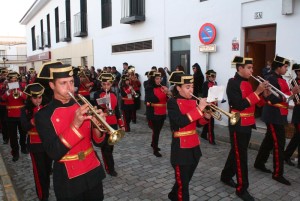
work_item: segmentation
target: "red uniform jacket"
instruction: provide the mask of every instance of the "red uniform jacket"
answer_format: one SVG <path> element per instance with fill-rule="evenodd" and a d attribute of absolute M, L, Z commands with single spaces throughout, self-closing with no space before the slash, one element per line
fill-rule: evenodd
<path fill-rule="evenodd" d="M 10 91 L 9 96 L 7 92 L 3 94 L 2 98 L 5 102 L 6 100 L 6 105 L 8 113 L 8 117 L 10 117 L 19 118 L 21 114 L 21 108 L 25 107 L 24 106 L 24 102 L 26 99 L 26 94 L 22 93 L 23 92 L 19 89 L 16 90 L 18 90 L 20 94 L 19 98 L 15 99 L 13 96 L 13 90 Z"/>

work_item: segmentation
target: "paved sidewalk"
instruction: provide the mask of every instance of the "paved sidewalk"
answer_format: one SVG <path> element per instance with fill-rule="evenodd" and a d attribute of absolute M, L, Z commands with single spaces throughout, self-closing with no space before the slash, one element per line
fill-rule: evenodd
<path fill-rule="evenodd" d="M 119 177 L 111 177 L 108 175 L 104 181 L 104 190 L 105 200 L 109 201 L 130 200 L 168 200 L 167 196 L 174 182 L 174 172 L 170 164 L 170 154 L 171 134 L 167 120 L 162 131 L 159 143 L 163 157 L 159 158 L 155 157 L 150 146 L 151 138 L 151 132 L 148 128 L 145 117 L 141 112 L 138 116 L 137 124 L 132 124 L 132 132 L 126 134 L 125 138 L 115 146 L 114 153 L 116 168 Z M 220 173 L 225 163 L 229 151 L 228 136 L 228 128 L 224 126 L 216 125 L 215 129 L 217 142 L 215 146 L 209 144 L 207 141 L 201 140 L 201 149 L 203 154 L 190 185 L 190 200 L 220 200 L 224 201 L 235 200 L 240 200 L 234 195 L 235 189 L 226 186 L 219 181 L 220 177 Z M 257 149 L 262 141 L 264 130 L 260 131 L 254 131 L 251 140 L 251 148 L 249 151 L 249 176 L 250 184 L 249 191 L 257 200 L 272 201 L 279 200 L 300 201 L 300 170 L 294 167 L 285 166 L 285 175 L 291 182 L 293 186 L 285 186 L 271 179 L 271 175 L 257 171 L 253 167 L 253 162 L 257 154 Z M 38 201 L 35 191 L 31 166 L 31 160 L 29 155 L 22 154 L 17 162 L 12 162 L 9 145 L 3 145 L 0 139 L 0 152 L 4 161 L 0 160 L 0 171 L 4 166 L 4 162 L 9 175 L 1 173 L 0 194 L 0 200 L 14 200 L 6 196 L 10 195 L 6 189 L 11 187 L 3 184 L 3 177 L 10 177 L 16 194 L 21 201 Z M 51 184 L 50 195 L 50 201 L 54 201 L 55 198 L 52 185 Z M 267 168 L 272 168 L 272 159 L 270 158 L 267 164 Z M 101 158 L 99 149 L 96 150 Z"/>

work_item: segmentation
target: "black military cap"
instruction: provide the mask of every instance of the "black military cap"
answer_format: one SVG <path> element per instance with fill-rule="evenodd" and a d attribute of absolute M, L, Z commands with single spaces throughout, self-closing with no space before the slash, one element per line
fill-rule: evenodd
<path fill-rule="evenodd" d="M 146 73 L 145 71 L 145 76 L 148 76 L 149 71 L 147 71 Z"/>
<path fill-rule="evenodd" d="M 135 67 L 131 65 L 128 67 L 128 73 L 135 73 Z"/>
<path fill-rule="evenodd" d="M 176 84 L 191 84 L 195 81 L 194 80 L 192 75 L 178 74 L 174 75 L 176 76 L 172 76 L 171 81 L 169 78 L 169 82 Z"/>
<path fill-rule="evenodd" d="M 251 58 L 246 58 L 239 56 L 235 56 L 232 62 L 232 64 L 241 64 L 239 65 L 253 64 L 253 59 Z"/>
<path fill-rule="evenodd" d="M 207 72 L 205 74 L 208 76 L 216 76 L 216 72 L 214 70 L 210 69 L 211 70 L 207 70 Z"/>
<path fill-rule="evenodd" d="M 175 77 L 179 75 L 184 75 L 184 72 L 182 71 L 175 71 L 173 72 L 172 72 L 170 76 L 168 81 L 171 83 L 173 83 L 173 80 L 175 80 Z"/>
<path fill-rule="evenodd" d="M 39 83 L 31 83 L 33 84 L 28 84 L 25 88 L 23 92 L 27 95 L 33 97 L 39 97 L 43 95 L 45 88 Z"/>
<path fill-rule="evenodd" d="M 273 62 L 278 62 L 276 63 L 281 64 L 281 66 L 285 65 L 285 64 L 289 65 L 290 63 L 291 62 L 287 59 L 283 57 L 276 55 Z"/>
<path fill-rule="evenodd" d="M 103 73 L 99 75 L 98 80 L 102 82 L 106 82 L 111 81 L 112 83 L 115 79 L 114 76 L 110 73 Z"/>
<path fill-rule="evenodd" d="M 32 73 L 36 72 L 35 71 L 35 69 L 33 68 L 29 68 L 29 72 Z"/>
<path fill-rule="evenodd" d="M 300 69 L 300 64 L 295 63 L 294 65 L 293 63 L 292 70 L 297 71 L 299 71 Z"/>
<path fill-rule="evenodd" d="M 8 73 L 7 76 L 8 79 L 17 78 L 17 79 L 20 78 L 20 74 L 14 71 L 12 71 Z"/>
<path fill-rule="evenodd" d="M 0 74 L 8 74 L 8 68 L 6 67 L 1 67 L 0 70 Z"/>
<path fill-rule="evenodd" d="M 161 74 L 161 73 L 157 71 L 151 71 L 147 74 L 150 75 L 148 76 L 155 77 L 159 76 L 160 78 Z"/>
<path fill-rule="evenodd" d="M 47 79 L 51 80 L 52 79 L 61 78 L 72 77 L 73 75 L 73 73 L 72 66 L 67 64 L 65 65 L 60 62 L 49 62 L 51 63 L 47 63 L 43 64 L 42 68 L 37 77 L 41 79 Z"/>
<path fill-rule="evenodd" d="M 126 74 L 122 75 L 121 79 L 125 81 L 125 80 L 129 80 L 129 79 L 128 75 L 124 75 Z"/>

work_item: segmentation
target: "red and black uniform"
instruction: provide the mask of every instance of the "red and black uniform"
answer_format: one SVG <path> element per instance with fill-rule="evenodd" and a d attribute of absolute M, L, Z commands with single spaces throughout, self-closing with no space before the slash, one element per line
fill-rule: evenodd
<path fill-rule="evenodd" d="M 285 132 L 284 125 L 287 124 L 288 107 L 288 103 L 282 98 L 278 98 L 272 94 L 266 99 L 267 102 L 263 108 L 262 115 L 262 121 L 266 122 L 267 128 L 267 132 L 263 141 L 261 145 L 257 156 L 255 162 L 255 166 L 260 166 L 265 165 L 268 159 L 271 150 L 273 149 L 273 168 L 274 166 L 273 177 L 275 178 L 279 178 L 283 176 L 284 170 L 284 158 L 285 136 Z M 282 76 L 272 72 L 267 78 L 271 85 L 279 89 L 279 90 L 287 95 L 291 95 L 288 84 Z"/>
<path fill-rule="evenodd" d="M 80 83 L 78 91 L 78 94 L 80 94 L 86 98 L 86 99 L 90 101 L 90 90 L 94 85 L 94 83 L 93 82 L 89 82 L 85 83 L 87 82 L 82 82 L 82 79 L 80 79 Z M 87 84 L 89 84 L 92 86 L 88 87 L 84 86 Z"/>
<path fill-rule="evenodd" d="M 27 104 L 21 111 L 21 124 L 24 131 L 28 133 L 27 143 L 31 158 L 36 190 L 39 200 L 47 200 L 49 196 L 50 181 L 50 177 L 52 166 L 52 159 L 48 156 L 43 147 L 41 140 L 37 131 L 34 125 L 34 115 L 44 106 L 37 107 L 33 107 L 32 104 L 27 103 Z"/>
<path fill-rule="evenodd" d="M 296 98 L 294 98 L 294 101 L 295 105 L 293 110 L 291 123 L 293 123 L 295 127 L 295 131 L 293 137 L 289 143 L 284 153 L 285 160 L 286 159 L 290 159 L 294 152 L 297 148 L 298 146 L 298 166 L 300 169 L 300 102 L 297 102 Z M 298 78 L 295 79 L 298 84 L 299 87 L 300 85 L 300 79 Z M 298 96 L 300 99 L 300 95 L 298 92 Z M 292 85 L 294 86 L 294 84 L 292 81 Z"/>
<path fill-rule="evenodd" d="M 210 144 L 215 144 L 214 124 L 214 118 L 210 118 L 208 124 L 204 125 L 201 135 L 201 137 L 208 140 Z M 207 98 L 208 96 L 208 92 L 209 88 L 217 85 L 217 82 L 213 82 L 208 80 L 203 83 L 203 91 L 202 89 L 203 94 L 203 98 Z M 217 105 L 217 101 L 216 103 L 211 103 Z"/>
<path fill-rule="evenodd" d="M 6 91 L 6 85 L 4 83 L 5 79 L 3 78 L 1 78 L 0 83 L 0 120 L 2 135 L 3 143 L 6 144 L 8 143 L 9 138 L 8 134 L 7 121 L 7 116 L 6 101 L 2 100 L 1 96 L 2 97 Z"/>
<path fill-rule="evenodd" d="M 153 147 L 154 152 L 159 150 L 158 145 L 160 132 L 163 126 L 164 122 L 166 118 L 166 112 L 167 106 L 166 104 L 168 96 L 162 91 L 161 86 L 155 85 L 154 83 L 154 86 L 149 84 L 145 90 L 146 114 L 149 126 L 152 130 L 152 138 L 151 147 Z"/>
<path fill-rule="evenodd" d="M 251 136 L 251 132 L 252 128 L 256 128 L 255 123 L 255 119 L 254 114 L 255 110 L 255 106 L 261 99 L 257 94 L 253 92 L 252 87 L 248 79 L 241 77 L 237 72 L 233 78 L 229 79 L 226 91 L 228 97 L 231 114 L 232 113 L 240 112 L 240 120 L 234 125 L 229 125 L 231 148 L 225 165 L 222 171 L 221 176 L 221 180 L 225 182 L 229 182 L 235 174 L 237 179 L 236 193 L 241 194 L 247 191 L 249 186 L 248 175 L 248 147 Z"/>
<path fill-rule="evenodd" d="M 105 177 L 105 173 L 101 164 L 99 158 L 93 148 L 92 140 L 97 147 L 103 142 L 104 136 L 100 138 L 93 134 L 90 121 L 84 121 L 80 128 L 75 128 L 72 123 L 74 114 L 79 107 L 72 99 L 68 103 L 64 104 L 58 100 L 53 99 L 50 103 L 39 111 L 35 116 L 36 128 L 39 134 L 45 150 L 49 157 L 54 160 L 53 171 L 53 178 L 54 190 L 57 200 L 103 200 L 103 190 L 102 181 Z"/>
<path fill-rule="evenodd" d="M 103 111 L 103 112 L 107 114 L 106 118 L 106 122 L 114 129 L 117 130 L 119 125 L 119 127 L 124 127 L 124 125 L 119 109 L 117 97 L 114 92 L 110 91 L 107 92 L 110 97 L 110 106 L 105 104 L 101 104 L 100 107 Z M 114 146 L 113 145 L 109 145 L 108 142 L 109 134 L 107 134 L 103 143 L 101 147 L 102 156 L 106 171 L 109 174 L 115 172 L 113 153 Z M 95 93 L 94 96 L 94 101 L 98 98 L 105 98 L 107 93 L 103 90 L 100 91 Z M 111 115 L 108 114 L 111 113 Z M 108 111 L 111 110 L 110 112 Z"/>
<path fill-rule="evenodd" d="M 24 153 L 29 153 L 27 152 L 26 141 L 26 132 L 22 129 L 21 124 L 20 118 L 21 114 L 21 108 L 23 108 L 25 104 L 23 103 L 26 99 L 26 94 L 22 93 L 21 89 L 17 89 L 20 95 L 16 100 L 13 96 L 13 92 L 15 89 L 14 90 L 10 90 L 4 93 L 2 97 L 3 100 L 6 101 L 7 115 L 7 124 L 9 140 L 10 140 L 10 145 L 12 149 L 12 154 L 15 159 L 18 160 L 19 156 L 19 144 L 20 142 L 21 150 Z M 18 130 L 20 135 L 19 143 L 18 142 Z"/>
<path fill-rule="evenodd" d="M 198 121 L 201 125 L 207 123 L 207 121 L 203 116 L 202 112 L 198 109 L 196 101 L 191 99 L 186 99 L 178 95 L 177 98 L 170 98 L 167 103 L 168 116 L 169 116 L 172 135 L 171 154 L 171 164 L 174 169 L 175 173 L 175 183 L 171 191 L 168 196 L 170 200 L 185 201 L 189 200 L 189 183 L 197 166 L 202 155 L 200 147 L 200 141 L 196 129 L 196 125 Z"/>
<path fill-rule="evenodd" d="M 122 102 L 121 107 L 123 114 L 124 119 L 125 129 L 126 132 L 130 132 L 130 123 L 132 119 L 132 113 L 133 113 L 135 109 L 134 102 L 134 98 L 129 86 L 127 85 L 125 86 L 121 86 L 121 90 L 120 88 L 122 98 Z"/>
<path fill-rule="evenodd" d="M 27 82 L 20 82 L 20 87 L 22 91 L 24 90 L 27 85 Z M 31 82 L 31 84 L 32 84 L 32 83 Z"/>
<path fill-rule="evenodd" d="M 140 93 L 141 94 L 140 90 L 141 84 L 139 80 L 132 80 L 131 79 L 130 84 L 133 88 L 136 93 L 139 94 L 139 96 L 138 97 L 134 97 L 134 104 L 135 108 L 133 109 L 135 109 L 132 113 L 132 122 L 135 123 L 136 123 L 136 111 L 140 109 Z"/>

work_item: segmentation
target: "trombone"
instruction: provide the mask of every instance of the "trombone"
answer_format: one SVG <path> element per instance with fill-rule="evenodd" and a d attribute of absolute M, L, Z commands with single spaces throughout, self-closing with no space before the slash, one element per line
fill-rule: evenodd
<path fill-rule="evenodd" d="M 289 102 L 293 97 L 293 95 L 289 96 L 284 93 L 274 86 L 270 84 L 268 85 L 271 87 L 270 92 L 278 98 L 280 98 L 280 96 L 284 97 L 286 100 L 286 102 Z M 259 76 L 256 76 L 256 77 L 252 75 L 250 76 L 255 79 L 257 82 L 261 83 L 266 81 L 266 80 Z"/>
<path fill-rule="evenodd" d="M 89 108 L 89 109 L 88 113 L 94 116 L 99 123 L 98 124 L 95 120 L 91 119 L 92 122 L 97 129 L 102 132 L 108 132 L 110 135 L 108 139 L 108 144 L 113 145 L 120 141 L 123 137 L 124 137 L 125 133 L 123 130 L 119 129 L 120 130 L 115 130 L 98 114 L 95 109 L 89 102 L 86 98 L 79 94 L 78 95 L 79 100 L 83 102 L 84 104 L 88 104 Z M 68 93 L 73 100 L 80 106 L 82 106 L 71 92 L 68 92 Z"/>
<path fill-rule="evenodd" d="M 230 113 L 225 111 L 221 109 L 215 105 L 213 104 L 209 104 L 211 105 L 206 106 L 203 111 L 204 112 L 211 114 L 213 118 L 214 118 L 220 121 L 221 119 L 222 121 L 222 117 L 221 113 L 222 113 L 228 117 L 231 125 L 234 125 L 239 121 L 240 117 L 240 113 Z M 191 95 L 191 96 L 200 101 L 202 99 L 197 97 L 192 94 Z"/>
<path fill-rule="evenodd" d="M 289 72 L 289 76 L 290 78 L 292 83 L 289 84 L 291 85 L 290 88 L 297 86 L 295 87 L 298 87 L 299 86 L 296 80 L 294 79 L 293 78 L 291 74 Z M 300 99 L 299 94 L 295 94 L 294 97 L 295 95 L 296 103 L 299 104 L 300 104 Z M 293 82 L 294 86 L 292 84 Z"/>

